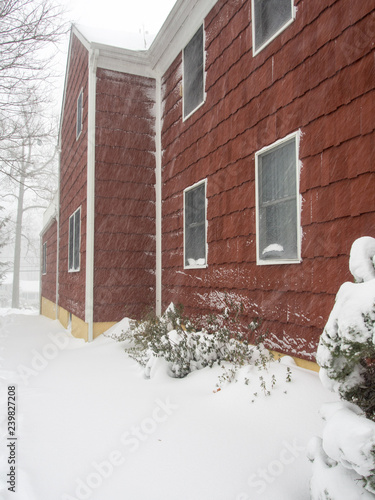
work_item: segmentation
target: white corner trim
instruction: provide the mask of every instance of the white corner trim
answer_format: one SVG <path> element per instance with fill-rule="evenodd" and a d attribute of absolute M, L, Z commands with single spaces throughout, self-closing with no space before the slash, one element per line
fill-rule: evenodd
<path fill-rule="evenodd" d="M 97 64 L 99 53 L 99 49 L 90 49 L 89 54 L 88 98 L 88 118 L 87 141 L 87 211 L 86 234 L 86 286 L 85 309 L 85 322 L 88 323 L 88 341 L 93 341 L 93 312 L 94 280 L 94 234 L 95 212 L 95 143 L 96 87 L 96 80 Z"/>
<path fill-rule="evenodd" d="M 156 211 L 155 215 L 156 221 L 156 298 L 155 311 L 157 316 L 161 316 L 162 310 L 162 188 L 161 139 L 161 125 L 162 115 L 161 92 L 161 81 L 159 76 L 156 80 L 156 94 L 155 98 L 156 116 L 155 128 L 156 156 L 155 154 L 156 162 L 155 178 L 156 177 L 155 191 Z"/>

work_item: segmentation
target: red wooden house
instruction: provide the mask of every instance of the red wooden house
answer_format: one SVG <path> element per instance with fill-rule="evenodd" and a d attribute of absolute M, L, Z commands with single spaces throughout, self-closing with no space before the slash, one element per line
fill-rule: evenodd
<path fill-rule="evenodd" d="M 374 169 L 375 81 L 374 61 L 375 3 L 344 0 L 201 0 L 178 0 L 149 50 L 129 50 L 93 41 L 81 28 L 72 28 L 60 132 L 60 184 L 55 222 L 48 221 L 42 236 L 47 262 L 42 279 L 42 312 L 72 326 L 73 333 L 89 340 L 125 316 L 138 317 L 151 307 L 159 314 L 171 302 L 184 304 L 187 310 L 203 314 L 222 308 L 226 297 L 244 305 L 249 317 L 260 316 L 269 334 L 269 347 L 305 360 L 311 360 L 340 283 L 349 279 L 348 258 L 352 242 L 358 237 L 374 234 L 375 218 Z"/>

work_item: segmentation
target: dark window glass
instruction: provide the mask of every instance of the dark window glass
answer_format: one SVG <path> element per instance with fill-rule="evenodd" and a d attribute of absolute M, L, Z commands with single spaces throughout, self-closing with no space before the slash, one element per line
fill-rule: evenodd
<path fill-rule="evenodd" d="M 82 130 L 82 125 L 83 97 L 83 91 L 81 91 L 78 98 L 77 103 L 77 118 L 76 129 L 76 133 L 77 139 L 80 134 Z"/>
<path fill-rule="evenodd" d="M 204 266 L 206 263 L 206 204 L 205 183 L 201 183 L 201 184 L 185 192 L 185 266 Z"/>
<path fill-rule="evenodd" d="M 259 260 L 298 260 L 298 237 L 297 188 L 296 142 L 294 138 L 258 156 L 258 188 L 259 244 Z"/>
<path fill-rule="evenodd" d="M 46 269 L 47 261 L 46 263 L 47 257 L 47 243 L 46 241 L 43 245 L 42 262 L 42 274 L 46 274 Z"/>
<path fill-rule="evenodd" d="M 254 18 L 253 23 L 255 46 L 255 50 L 257 50 L 266 43 L 286 24 L 292 19 L 293 15 L 291 0 L 253 0 L 254 4 Z"/>
<path fill-rule="evenodd" d="M 80 264 L 80 208 L 69 218 L 69 246 L 68 267 L 70 271 L 74 271 L 79 270 Z"/>
<path fill-rule="evenodd" d="M 203 26 L 201 26 L 191 40 L 184 49 L 184 75 L 183 73 L 184 83 L 183 87 L 184 91 L 184 117 L 188 116 L 193 111 L 204 101 L 204 66 L 203 43 Z"/>

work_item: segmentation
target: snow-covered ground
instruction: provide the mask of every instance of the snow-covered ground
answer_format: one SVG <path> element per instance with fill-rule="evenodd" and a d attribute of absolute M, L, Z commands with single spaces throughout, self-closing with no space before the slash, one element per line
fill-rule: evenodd
<path fill-rule="evenodd" d="M 1 417 L 0 480 L 0 497 L 5 499 L 30 500 L 308 500 L 312 466 L 306 457 L 308 443 L 312 437 L 322 434 L 323 423 L 318 412 L 323 403 L 338 400 L 336 396 L 323 387 L 316 373 L 292 366 L 292 382 L 286 382 L 287 359 L 282 363 L 272 363 L 266 375 L 253 366 L 242 370 L 240 378 L 248 377 L 251 384 L 233 383 L 215 392 L 220 367 L 193 372 L 184 379 L 169 378 L 163 363 L 158 363 L 151 379 L 144 379 L 142 368 L 125 353 L 122 344 L 104 336 L 89 344 L 73 338 L 59 323 L 37 315 L 16 314 L 10 310 L 1 310 L 0 315 L 0 413 Z M 13 386 L 16 394 L 16 433 L 10 440 L 8 431 L 8 395 L 12 396 Z M 260 385 L 259 374 L 270 380 L 273 373 L 278 381 L 270 396 L 263 395 Z M 9 473 L 16 479 L 15 493 L 8 490 L 11 484 Z"/>

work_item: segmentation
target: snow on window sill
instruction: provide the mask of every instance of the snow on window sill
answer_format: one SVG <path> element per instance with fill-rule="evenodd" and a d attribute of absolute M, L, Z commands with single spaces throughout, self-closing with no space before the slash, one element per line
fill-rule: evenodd
<path fill-rule="evenodd" d="M 206 258 L 194 259 L 190 259 L 192 258 L 188 259 L 188 264 L 186 265 L 187 264 L 184 265 L 184 269 L 194 269 L 207 268 Z"/>

